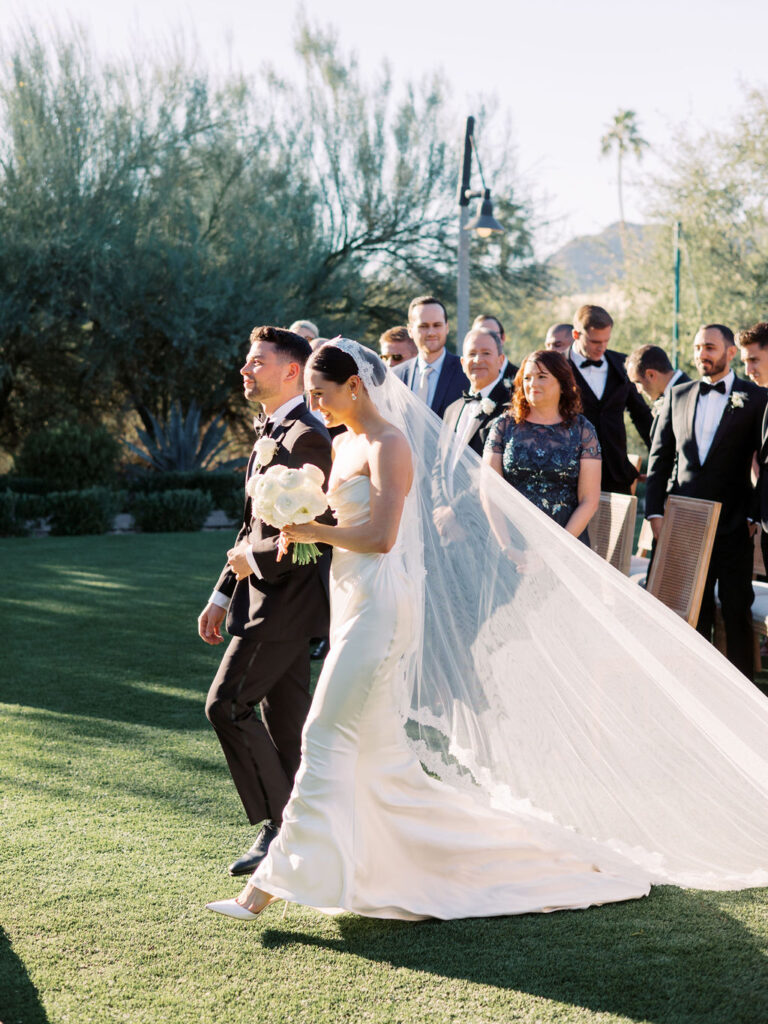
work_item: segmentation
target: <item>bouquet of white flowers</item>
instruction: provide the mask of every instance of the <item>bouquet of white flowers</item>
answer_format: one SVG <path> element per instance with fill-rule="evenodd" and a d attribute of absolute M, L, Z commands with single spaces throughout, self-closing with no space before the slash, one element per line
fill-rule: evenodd
<path fill-rule="evenodd" d="M 315 464 L 306 464 L 300 469 L 294 469 L 279 465 L 272 466 L 262 474 L 255 474 L 248 481 L 246 489 L 251 499 L 253 517 L 281 530 L 286 526 L 311 522 L 327 509 L 327 499 L 323 490 L 324 474 Z M 316 562 L 321 553 L 316 544 L 296 543 L 293 550 L 292 561 L 301 565 Z"/>

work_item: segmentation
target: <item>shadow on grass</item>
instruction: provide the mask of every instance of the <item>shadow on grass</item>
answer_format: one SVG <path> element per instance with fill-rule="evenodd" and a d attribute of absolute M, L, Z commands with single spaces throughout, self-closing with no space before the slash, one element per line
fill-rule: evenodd
<path fill-rule="evenodd" d="M 601 1013 L 610 1013 L 654 1024 L 747 1024 L 768 1020 L 768 979 L 765 968 L 765 951 L 753 935 L 728 913 L 729 901 L 744 903 L 745 894 L 692 893 L 661 886 L 644 901 L 556 914 L 413 924 L 348 916 L 337 918 L 341 939 L 330 940 L 268 928 L 261 937 L 265 947 L 284 947 L 297 944 L 331 949 L 375 962 L 527 994 Z"/>
<path fill-rule="evenodd" d="M 39 993 L 30 978 L 22 961 L 14 952 L 10 942 L 4 931 L 0 928 L 0 1020 L 6 1024 L 48 1024 L 49 1019 L 40 1000 Z"/>

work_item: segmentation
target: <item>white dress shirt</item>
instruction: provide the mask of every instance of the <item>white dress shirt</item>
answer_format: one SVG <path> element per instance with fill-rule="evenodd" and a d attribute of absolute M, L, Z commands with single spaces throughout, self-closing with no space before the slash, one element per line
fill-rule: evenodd
<path fill-rule="evenodd" d="M 571 360 L 578 369 L 598 400 L 602 398 L 606 385 L 608 373 L 608 363 L 604 354 L 601 360 L 601 365 L 598 367 L 592 366 L 582 367 L 581 364 L 588 357 L 579 351 L 574 344 L 571 349 Z"/>
<path fill-rule="evenodd" d="M 734 382 L 734 374 L 732 370 L 722 379 L 725 384 L 725 394 L 710 390 L 705 396 L 700 393 L 696 404 L 694 428 L 700 463 L 704 463 L 708 454 L 715 434 L 727 405 Z"/>
<path fill-rule="evenodd" d="M 278 426 L 290 412 L 304 401 L 303 393 L 291 398 L 271 414 L 267 418 L 271 430 Z M 209 598 L 209 602 L 228 609 L 231 598 L 218 591 L 214 590 Z M 244 554 L 254 575 L 258 578 L 263 578 L 252 551 L 250 549 Z"/>
<path fill-rule="evenodd" d="M 428 388 L 426 398 L 426 403 L 430 408 L 434 397 L 439 376 L 445 360 L 446 351 L 445 347 L 438 359 L 431 363 L 426 362 L 421 355 L 418 355 L 412 383 L 412 390 L 419 393 L 423 372 L 429 367 L 433 372 L 429 375 Z"/>

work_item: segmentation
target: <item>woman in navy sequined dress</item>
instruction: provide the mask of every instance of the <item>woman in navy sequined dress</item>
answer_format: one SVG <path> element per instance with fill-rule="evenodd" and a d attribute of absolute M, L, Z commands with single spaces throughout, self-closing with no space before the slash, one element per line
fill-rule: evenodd
<path fill-rule="evenodd" d="M 601 453 L 594 426 L 582 415 L 580 393 L 567 360 L 557 351 L 538 350 L 526 357 L 515 379 L 515 389 L 509 409 L 492 423 L 484 451 L 484 460 L 528 499 L 573 535 L 588 544 L 587 525 L 600 503 Z"/>

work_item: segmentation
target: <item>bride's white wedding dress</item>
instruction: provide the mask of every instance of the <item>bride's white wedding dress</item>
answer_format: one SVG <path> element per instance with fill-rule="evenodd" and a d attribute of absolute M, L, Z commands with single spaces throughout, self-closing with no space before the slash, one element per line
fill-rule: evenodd
<path fill-rule="evenodd" d="M 332 558 L 330 651 L 322 671 L 304 732 L 301 763 L 279 835 L 252 879 L 257 886 L 273 895 L 328 911 L 346 910 L 373 917 L 406 919 L 490 916 L 588 906 L 644 896 L 650 887 L 647 874 L 565 827 L 554 825 L 522 811 L 494 809 L 481 797 L 444 783 L 426 773 L 406 734 L 409 700 L 405 664 L 422 611 L 420 581 L 407 571 L 402 534 L 389 554 L 360 554 L 335 547 Z M 369 518 L 369 477 L 360 475 L 344 481 L 328 496 L 340 526 L 358 525 Z"/>

